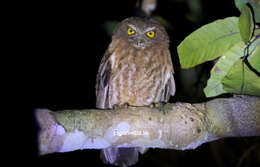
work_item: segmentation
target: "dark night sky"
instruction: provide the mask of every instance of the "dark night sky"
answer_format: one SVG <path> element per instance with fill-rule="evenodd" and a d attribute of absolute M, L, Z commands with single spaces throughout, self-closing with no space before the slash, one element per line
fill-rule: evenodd
<path fill-rule="evenodd" d="M 133 16 L 135 12 L 135 1 L 131 0 L 97 1 L 90 1 L 80 2 L 39 2 L 32 4 L 25 5 L 26 7 L 22 9 L 22 15 L 17 17 L 22 20 L 22 27 L 26 29 L 23 35 L 28 39 L 22 43 L 25 56 L 19 58 L 23 63 L 17 79 L 21 81 L 21 101 L 25 100 L 29 106 L 29 110 L 23 112 L 29 113 L 28 127 L 28 138 L 25 148 L 28 152 L 24 159 L 34 163 L 44 165 L 64 163 L 74 166 L 81 163 L 87 166 L 102 166 L 98 151 L 88 150 L 62 154 L 54 154 L 41 157 L 37 157 L 37 140 L 36 135 L 37 127 L 33 118 L 33 109 L 38 108 L 48 108 L 52 110 L 72 109 L 95 108 L 95 80 L 98 67 L 101 59 L 110 41 L 110 37 L 106 33 L 103 27 L 104 21 L 113 20 L 120 21 L 127 17 Z M 199 23 L 193 23 L 187 20 L 185 16 L 189 10 L 184 3 L 167 0 L 161 0 L 154 14 L 162 16 L 173 26 L 173 30 L 169 33 L 171 40 L 171 49 L 174 54 L 176 51 L 176 46 L 189 34 L 200 26 L 218 19 L 231 16 L 238 16 L 239 13 L 232 0 L 228 1 L 224 0 L 214 1 L 202 0 L 202 5 L 203 17 Z M 179 157 L 178 165 L 186 165 L 191 163 L 203 165 L 202 160 L 199 155 L 206 156 L 209 162 L 212 158 L 208 153 L 208 146 L 203 146 L 198 149 L 187 153 L 190 156 L 197 157 L 188 162 L 181 151 L 167 150 L 159 154 L 154 149 L 141 158 L 142 161 L 136 166 L 158 166 L 160 163 L 151 159 L 158 157 L 167 162 L 166 164 L 171 164 L 171 160 L 167 159 L 168 153 L 171 153 Z M 175 70 L 178 71 L 178 58 L 173 57 Z"/>

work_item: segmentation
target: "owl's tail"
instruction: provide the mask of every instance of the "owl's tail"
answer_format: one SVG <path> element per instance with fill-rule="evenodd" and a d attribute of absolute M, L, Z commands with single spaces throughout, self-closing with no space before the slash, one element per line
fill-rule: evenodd
<path fill-rule="evenodd" d="M 123 148 L 109 147 L 111 148 L 103 149 L 101 152 L 101 158 L 105 164 L 106 163 L 111 164 L 122 167 L 127 167 L 133 165 L 137 163 L 138 159 L 139 152 L 143 154 L 148 149 L 140 147 L 132 148 Z"/>

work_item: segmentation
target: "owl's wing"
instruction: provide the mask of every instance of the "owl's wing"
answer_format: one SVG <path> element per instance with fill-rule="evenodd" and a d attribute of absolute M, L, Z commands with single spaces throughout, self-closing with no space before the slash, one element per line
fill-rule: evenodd
<path fill-rule="evenodd" d="M 168 81 L 168 84 L 167 84 L 169 88 L 170 94 L 171 96 L 175 96 L 174 95 L 176 91 L 175 80 L 174 81 L 173 70 L 170 74 L 170 77 Z"/>
<path fill-rule="evenodd" d="M 164 89 L 163 94 L 161 101 L 168 102 L 168 101 L 170 97 L 170 96 L 174 96 L 176 90 L 174 76 L 173 77 L 173 72 L 168 73 L 169 77 L 168 75 L 168 79 L 167 81 Z"/>
<path fill-rule="evenodd" d="M 164 97 L 163 95 L 164 99 L 162 101 L 168 102 L 167 101 L 169 100 L 170 96 L 174 96 L 176 91 L 176 89 L 174 77 L 174 71 L 171 58 L 170 53 L 171 52 L 168 52 L 167 69 L 167 79 L 164 91 Z"/>
<path fill-rule="evenodd" d="M 111 64 L 109 60 L 110 55 L 109 51 L 106 51 L 101 61 L 96 79 L 96 107 L 104 109 L 105 108 L 111 108 L 110 104 L 109 103 L 109 81 L 111 73 Z"/>

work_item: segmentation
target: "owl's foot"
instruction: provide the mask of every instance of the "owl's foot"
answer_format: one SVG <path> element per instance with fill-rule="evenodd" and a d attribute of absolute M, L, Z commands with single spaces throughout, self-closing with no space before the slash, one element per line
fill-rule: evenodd
<path fill-rule="evenodd" d="M 123 103 L 125 104 L 117 104 L 113 105 L 113 108 L 114 110 L 128 108 L 130 105 L 127 103 Z"/>
<path fill-rule="evenodd" d="M 156 103 L 152 103 L 148 106 L 151 108 L 158 108 L 162 107 L 167 103 L 163 102 L 160 102 Z"/>
<path fill-rule="evenodd" d="M 167 103 L 164 102 L 161 102 L 157 103 L 153 103 L 148 106 L 151 108 L 157 108 L 161 111 L 162 111 L 164 115 L 168 113 L 168 110 L 163 109 L 165 104 Z"/>

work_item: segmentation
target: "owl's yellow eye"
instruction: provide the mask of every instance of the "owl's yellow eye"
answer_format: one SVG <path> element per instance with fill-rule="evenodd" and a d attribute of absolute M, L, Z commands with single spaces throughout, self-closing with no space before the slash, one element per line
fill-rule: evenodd
<path fill-rule="evenodd" d="M 128 35 L 132 35 L 136 33 L 135 32 L 132 28 L 129 27 L 127 31 Z"/>
<path fill-rule="evenodd" d="M 147 36 L 151 38 L 154 38 L 155 36 L 155 32 L 154 31 L 150 31 L 146 33 Z"/>

